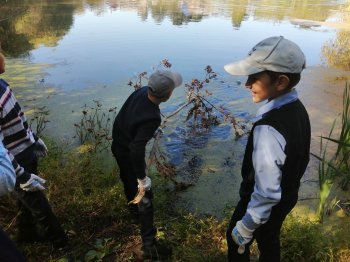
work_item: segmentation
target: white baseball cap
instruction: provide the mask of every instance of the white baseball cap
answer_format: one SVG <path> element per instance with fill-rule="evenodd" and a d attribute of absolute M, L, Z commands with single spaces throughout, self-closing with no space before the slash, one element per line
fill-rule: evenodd
<path fill-rule="evenodd" d="M 167 97 L 172 90 L 182 84 L 182 76 L 178 73 L 173 71 L 167 70 L 156 70 L 149 78 L 148 85 L 150 94 L 152 95 L 160 98 Z"/>
<path fill-rule="evenodd" d="M 297 44 L 281 36 L 277 36 L 273 37 L 270 37 L 263 40 L 254 46 L 248 54 L 248 56 L 242 60 L 225 65 L 224 68 L 227 72 L 233 75 L 249 75 L 261 72 L 267 70 L 275 72 L 288 73 L 301 73 L 305 66 L 305 56 L 304 54 Z"/>

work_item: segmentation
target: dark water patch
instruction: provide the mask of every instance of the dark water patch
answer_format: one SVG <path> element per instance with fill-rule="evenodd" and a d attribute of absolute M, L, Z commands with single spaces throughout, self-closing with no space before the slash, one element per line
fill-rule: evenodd
<path fill-rule="evenodd" d="M 186 156 L 186 159 L 188 159 L 188 161 L 184 163 L 178 168 L 177 167 L 178 180 L 183 183 L 188 184 L 195 184 L 198 180 L 202 173 L 201 167 L 203 163 L 203 158 L 199 155 L 196 155 L 192 156 Z"/>
<path fill-rule="evenodd" d="M 223 161 L 222 166 L 226 168 L 233 168 L 235 166 L 236 162 L 234 158 L 235 157 L 225 157 Z"/>
<path fill-rule="evenodd" d="M 192 159 L 195 151 L 206 147 L 210 138 L 217 138 L 223 140 L 227 140 L 232 136 L 231 127 L 228 125 L 221 125 L 219 126 L 213 126 L 206 130 L 199 132 L 194 129 L 187 127 L 177 126 L 173 132 L 167 135 L 168 140 L 164 143 L 167 154 L 168 153 L 171 163 L 176 166 L 180 166 L 184 162 L 186 158 Z M 192 166 L 194 165 L 193 160 L 190 165 Z"/>

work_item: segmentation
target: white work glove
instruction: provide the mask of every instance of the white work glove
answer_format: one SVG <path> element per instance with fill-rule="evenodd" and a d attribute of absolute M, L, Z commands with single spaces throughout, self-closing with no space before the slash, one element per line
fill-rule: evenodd
<path fill-rule="evenodd" d="M 144 196 L 146 191 L 150 190 L 151 188 L 151 179 L 147 176 L 143 179 L 137 179 L 138 183 L 138 190 L 137 194 L 133 200 L 128 203 L 129 204 L 138 204 Z"/>
<path fill-rule="evenodd" d="M 28 181 L 27 179 L 27 182 L 20 184 L 20 188 L 24 190 L 25 191 L 31 191 L 45 190 L 45 187 L 42 185 L 46 183 L 46 180 L 45 180 L 38 176 L 34 174 L 30 174 L 30 177 Z"/>
<path fill-rule="evenodd" d="M 146 176 L 145 177 L 144 179 L 137 179 L 138 183 L 138 187 L 139 189 L 144 188 L 145 191 L 149 191 L 147 190 L 151 189 L 151 181 L 150 177 Z"/>
<path fill-rule="evenodd" d="M 253 237 L 253 234 L 254 230 L 251 230 L 246 227 L 242 222 L 242 220 L 241 220 L 237 222 L 235 227 L 233 229 L 231 235 L 235 243 L 240 246 L 239 247 L 238 250 L 237 250 L 239 254 L 243 254 L 245 250 L 245 245 L 251 241 Z"/>
<path fill-rule="evenodd" d="M 43 157 L 47 156 L 48 152 L 47 146 L 45 144 L 43 140 L 39 138 L 36 142 L 34 146 L 34 152 L 37 157 Z"/>

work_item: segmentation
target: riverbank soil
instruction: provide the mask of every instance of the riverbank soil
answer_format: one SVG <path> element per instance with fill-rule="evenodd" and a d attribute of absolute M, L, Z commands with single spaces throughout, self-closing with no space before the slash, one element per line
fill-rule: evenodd
<path fill-rule="evenodd" d="M 341 115 L 343 107 L 343 94 L 346 84 L 350 79 L 350 72 L 343 71 L 324 67 L 312 67 L 305 70 L 302 74 L 302 79 L 297 88 L 301 100 L 304 104 L 309 114 L 312 132 L 311 152 L 320 156 L 320 136 L 329 136 L 334 121 L 336 121 L 332 137 L 338 139 L 341 125 Z M 305 216 L 314 217 L 318 202 L 319 185 L 318 184 L 318 168 L 319 162 L 315 157 L 311 156 L 307 170 L 303 178 L 299 196 L 299 201 L 295 211 L 298 215 Z M 335 144 L 329 143 L 328 151 L 330 157 L 334 153 L 336 148 Z M 344 192 L 339 193 L 344 194 Z"/>

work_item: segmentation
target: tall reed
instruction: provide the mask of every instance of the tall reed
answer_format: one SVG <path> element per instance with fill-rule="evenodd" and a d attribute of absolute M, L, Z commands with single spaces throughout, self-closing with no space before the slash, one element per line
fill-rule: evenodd
<path fill-rule="evenodd" d="M 350 180 L 350 163 L 349 159 L 350 153 L 350 93 L 348 84 L 346 83 L 343 96 L 343 101 L 342 120 L 339 138 L 337 139 L 331 137 L 335 126 L 336 120 L 333 124 L 328 137 L 321 136 L 320 147 L 320 156 L 313 154 L 320 162 L 319 165 L 319 176 L 320 198 L 317 213 L 318 218 L 321 223 L 323 221 L 327 200 L 333 188 L 333 185 L 336 179 L 339 179 L 341 189 L 347 190 Z M 328 141 L 337 144 L 337 150 L 334 156 L 327 160 L 327 155 Z M 324 140 L 326 140 L 326 144 L 324 147 Z"/>

